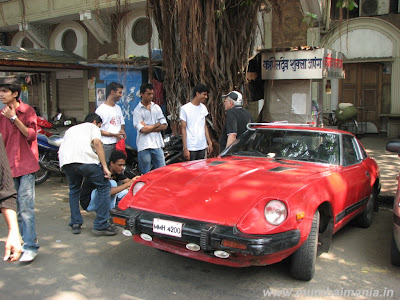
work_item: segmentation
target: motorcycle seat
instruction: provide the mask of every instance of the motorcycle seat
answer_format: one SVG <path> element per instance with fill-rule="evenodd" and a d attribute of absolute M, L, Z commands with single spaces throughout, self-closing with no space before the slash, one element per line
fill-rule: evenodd
<path fill-rule="evenodd" d="M 57 147 L 60 147 L 61 143 L 63 139 L 61 136 L 57 135 L 53 135 L 49 138 L 50 137 L 46 137 L 49 144 Z"/>

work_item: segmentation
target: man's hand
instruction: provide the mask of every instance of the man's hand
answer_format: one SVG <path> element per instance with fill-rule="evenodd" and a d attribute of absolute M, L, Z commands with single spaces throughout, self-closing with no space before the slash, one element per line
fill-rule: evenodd
<path fill-rule="evenodd" d="M 111 173 L 107 166 L 103 166 L 104 177 L 108 179 L 110 179 L 112 174 Z"/>
<path fill-rule="evenodd" d="M 22 248 L 21 243 L 20 236 L 18 231 L 14 230 L 15 231 L 10 231 L 5 245 L 5 252 L 3 260 L 6 261 L 12 262 L 14 261 L 18 261 L 22 252 Z"/>
<path fill-rule="evenodd" d="M 126 137 L 126 133 L 124 129 L 121 129 L 119 133 L 122 137 L 121 138 L 121 139 L 125 139 Z"/>
<path fill-rule="evenodd" d="M 117 134 L 114 135 L 117 137 L 118 141 L 122 139 L 125 139 L 126 138 L 126 134 L 124 130 L 121 129 Z"/>
<path fill-rule="evenodd" d="M 190 159 L 190 153 L 188 149 L 184 149 L 183 151 L 184 157 L 185 160 L 189 161 Z"/>
<path fill-rule="evenodd" d="M 5 106 L 2 112 L 2 114 L 6 117 L 10 119 L 12 117 L 16 115 L 16 112 L 14 107 L 12 106 L 14 105 L 9 105 L 11 106 Z"/>

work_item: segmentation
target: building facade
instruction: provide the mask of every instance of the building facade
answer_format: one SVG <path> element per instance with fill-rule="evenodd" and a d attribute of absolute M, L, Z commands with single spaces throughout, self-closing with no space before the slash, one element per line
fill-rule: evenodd
<path fill-rule="evenodd" d="M 159 53 L 160 44 L 156 27 L 151 19 L 146 16 L 146 1 L 142 0 L 113 1 L 107 0 L 32 0 L 28 1 L 12 0 L 1 0 L 0 5 L 0 45 L 6 46 L 17 47 L 28 52 L 32 49 L 38 50 L 34 59 L 21 51 L 19 59 L 0 60 L 0 76 L 16 75 L 27 79 L 26 87 L 30 105 L 38 107 L 41 115 L 49 119 L 60 109 L 66 118 L 76 118 L 79 123 L 89 111 L 94 111 L 97 105 L 103 101 L 107 84 L 113 81 L 121 82 L 126 90 L 120 102 L 127 124 L 131 124 L 131 110 L 139 101 L 139 87 L 141 83 L 148 80 L 149 48 L 154 53 Z M 47 60 L 39 52 L 55 50 L 52 55 L 58 57 L 57 63 L 50 64 L 40 60 Z M 63 64 L 63 53 L 69 53 L 81 57 L 73 64 Z M 128 128 L 128 143 L 134 144 L 135 131 Z M 163 102 L 159 92 L 158 101 Z M 6 52 L 12 48 L 3 47 Z M 156 87 L 160 87 L 158 80 Z"/>
<path fill-rule="evenodd" d="M 400 26 L 399 1 L 381 0 L 364 0 L 356 1 L 358 7 L 348 11 L 344 8 L 341 20 L 339 9 L 335 6 L 338 1 L 301 1 L 303 12 L 312 8 L 310 4 L 314 4 L 314 12 L 317 12 L 317 21 L 314 26 L 308 29 L 307 41 L 327 48 L 342 52 L 345 57 L 344 63 L 345 79 L 331 81 L 332 93 L 324 96 L 324 114 L 336 109 L 338 103 L 345 102 L 354 104 L 359 110 L 359 121 L 368 123 L 368 131 L 381 133 L 391 137 L 397 137 L 400 133 L 400 87 L 396 84 L 400 79 Z"/>
<path fill-rule="evenodd" d="M 302 46 L 319 47 L 333 50 L 344 54 L 343 65 L 345 72 L 345 79 L 324 79 L 323 83 L 324 91 L 315 93 L 321 96 L 323 105 L 319 108 L 324 117 L 327 124 L 328 116 L 336 110 L 339 103 L 351 103 L 359 109 L 358 121 L 362 123 L 366 132 L 381 133 L 390 137 L 397 137 L 400 133 L 400 87 L 396 84 L 400 79 L 400 62 L 399 57 L 400 51 L 400 6 L 398 0 L 354 0 L 358 6 L 351 10 L 343 9 L 341 14 L 336 5 L 340 0 L 287 0 L 283 1 L 271 1 L 273 7 L 270 17 L 270 36 L 266 35 L 267 40 L 265 44 L 276 49 L 282 49 Z M 268 91 L 267 84 L 264 89 Z"/>

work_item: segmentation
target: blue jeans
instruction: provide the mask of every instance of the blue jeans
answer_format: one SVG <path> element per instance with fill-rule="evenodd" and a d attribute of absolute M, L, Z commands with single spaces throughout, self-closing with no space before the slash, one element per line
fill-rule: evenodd
<path fill-rule="evenodd" d="M 31 250 L 37 253 L 39 246 L 36 239 L 37 237 L 35 226 L 35 215 L 34 211 L 35 195 L 35 174 L 28 174 L 22 176 L 13 178 L 16 191 L 17 191 L 17 210 L 18 222 L 21 235 L 24 243 L 23 250 Z"/>
<path fill-rule="evenodd" d="M 142 174 L 149 172 L 152 168 L 155 169 L 160 167 L 165 166 L 165 162 L 164 153 L 161 147 L 157 149 L 146 149 L 138 152 L 138 162 L 139 168 Z"/>
<path fill-rule="evenodd" d="M 91 200 L 86 210 L 87 211 L 89 212 L 98 210 L 97 209 L 98 203 L 99 202 L 98 191 L 97 189 L 94 189 L 91 194 Z M 111 196 L 110 199 L 110 209 L 114 208 L 123 197 L 128 193 L 128 189 L 125 189 L 116 194 Z M 117 182 L 114 180 L 110 180 L 110 182 L 111 188 L 116 187 L 117 187 Z"/>
<path fill-rule="evenodd" d="M 79 203 L 80 191 L 84 177 L 86 178 L 94 184 L 99 192 L 99 199 L 97 207 L 96 216 L 93 227 L 96 230 L 103 230 L 109 226 L 108 222 L 109 218 L 110 187 L 109 180 L 105 178 L 101 165 L 91 164 L 84 164 L 74 163 L 72 164 L 64 165 L 63 170 L 68 178 L 70 191 L 69 196 L 71 215 L 71 220 L 69 225 L 77 224 L 82 225 L 83 221 L 80 211 Z"/>

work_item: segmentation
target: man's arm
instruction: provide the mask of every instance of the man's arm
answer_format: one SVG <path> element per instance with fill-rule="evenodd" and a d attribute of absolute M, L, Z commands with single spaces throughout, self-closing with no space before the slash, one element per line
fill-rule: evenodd
<path fill-rule="evenodd" d="M 152 131 L 155 132 L 160 132 L 166 130 L 168 126 L 166 125 L 168 124 L 160 124 L 160 126 L 159 126 Z"/>
<path fill-rule="evenodd" d="M 94 149 L 95 149 L 98 156 L 101 164 L 103 168 L 103 172 L 104 172 L 106 178 L 110 178 L 111 177 L 111 173 L 108 168 L 106 161 L 103 147 L 102 143 L 100 139 L 95 138 L 92 142 Z"/>
<path fill-rule="evenodd" d="M 235 142 L 237 135 L 237 120 L 233 114 L 231 113 L 231 109 L 227 111 L 226 120 L 226 131 L 228 136 L 227 140 L 226 147 L 227 148 L 232 144 Z"/>
<path fill-rule="evenodd" d="M 154 125 L 159 124 L 153 128 L 148 132 L 159 132 L 163 131 L 167 129 L 167 123 L 165 118 L 161 109 L 158 105 L 154 105 L 153 109 L 155 110 L 157 119 L 159 121 Z M 141 123 L 144 124 L 144 123 L 145 122 Z M 143 132 L 142 130 L 141 132 Z"/>
<path fill-rule="evenodd" d="M 190 153 L 187 147 L 187 125 L 186 121 L 185 121 L 181 119 L 181 134 L 182 138 L 183 148 L 184 159 L 186 160 L 190 160 Z"/>
<path fill-rule="evenodd" d="M 103 130 L 101 130 L 101 134 L 102 136 L 111 137 L 118 137 L 116 138 L 120 137 L 120 133 L 113 133 Z"/>
<path fill-rule="evenodd" d="M 232 134 L 228 134 L 228 140 L 227 138 L 226 148 L 227 148 L 232 144 L 235 142 L 237 134 L 235 133 L 230 133 Z"/>
<path fill-rule="evenodd" d="M 156 129 L 162 125 L 158 122 L 152 125 L 146 125 L 144 121 L 139 122 L 144 126 L 140 129 L 141 134 L 142 133 L 146 133 L 155 132 Z"/>
<path fill-rule="evenodd" d="M 208 147 L 207 145 L 207 152 L 208 154 L 212 153 L 213 150 L 212 141 L 209 134 L 207 123 L 207 121 L 205 121 L 205 133 Z"/>
<path fill-rule="evenodd" d="M 21 240 L 20 237 L 17 218 L 17 215 L 15 211 L 11 209 L 2 207 L 1 212 L 4 216 L 4 217 L 9 229 L 7 240 L 5 246 L 5 252 L 3 260 L 12 262 L 13 261 L 18 261 L 19 258 L 22 252 Z"/>
<path fill-rule="evenodd" d="M 138 179 L 141 176 L 135 176 L 135 177 L 131 179 L 127 178 L 123 180 L 123 184 L 119 185 L 116 187 L 112 187 L 111 190 L 111 195 L 114 195 L 126 189 L 130 188 L 130 187 L 134 181 Z"/>
<path fill-rule="evenodd" d="M 29 127 L 27 126 L 17 117 L 14 121 L 15 126 L 19 129 L 22 134 L 30 141 L 34 140 L 36 137 L 36 125 L 37 119 L 36 121 L 37 116 L 30 115 L 28 118 L 30 123 L 33 123 L 34 125 L 33 127 Z M 5 106 L 5 107 L 2 113 L 4 116 L 10 119 L 15 116 L 17 116 L 16 111 L 13 105 L 9 106 Z"/>

